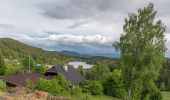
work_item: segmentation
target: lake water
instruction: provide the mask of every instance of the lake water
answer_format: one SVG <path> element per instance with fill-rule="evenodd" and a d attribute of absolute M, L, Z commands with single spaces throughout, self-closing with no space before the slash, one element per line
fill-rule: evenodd
<path fill-rule="evenodd" d="M 77 68 L 81 65 L 82 65 L 84 69 L 88 69 L 92 67 L 94 65 L 88 64 L 85 62 L 73 61 L 75 62 L 70 62 L 67 64 L 74 66 L 72 67 Z"/>

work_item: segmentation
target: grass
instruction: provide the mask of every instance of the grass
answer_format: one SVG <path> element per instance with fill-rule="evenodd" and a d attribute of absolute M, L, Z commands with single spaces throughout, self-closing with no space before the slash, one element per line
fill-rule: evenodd
<path fill-rule="evenodd" d="M 83 93 L 79 96 L 74 97 L 76 96 L 71 96 L 72 100 L 119 100 L 119 99 L 111 97 L 112 96 L 107 96 L 103 95 L 99 96 L 95 96 L 88 94 Z"/>
<path fill-rule="evenodd" d="M 163 93 L 162 91 L 163 99 L 164 100 L 170 100 L 170 92 L 164 91 Z"/>

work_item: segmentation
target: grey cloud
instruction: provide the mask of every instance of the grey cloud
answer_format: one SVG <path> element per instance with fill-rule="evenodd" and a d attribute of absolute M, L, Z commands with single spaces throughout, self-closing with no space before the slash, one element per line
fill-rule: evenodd
<path fill-rule="evenodd" d="M 90 21 L 82 21 L 80 22 L 76 22 L 73 24 L 67 27 L 69 29 L 73 29 L 78 27 L 89 22 Z"/>
<path fill-rule="evenodd" d="M 116 21 L 117 21 L 121 22 L 126 16 L 128 12 L 134 12 L 138 10 L 136 9 L 142 7 L 151 2 L 155 3 L 155 8 L 158 9 L 158 13 L 157 17 L 161 17 L 163 18 L 169 16 L 169 12 L 170 6 L 169 7 L 170 1 L 166 0 L 123 0 L 62 0 L 61 2 L 57 2 L 57 1 L 43 3 L 39 6 L 42 10 L 42 14 L 46 16 L 47 17 L 59 20 L 71 20 L 76 21 L 80 19 L 86 19 L 86 21 L 91 20 L 96 21 L 103 24 L 113 23 Z M 66 28 L 75 28 L 83 24 L 86 24 L 81 22 L 76 22 L 72 25 L 71 25 Z M 167 25 L 167 31 L 169 31 L 170 25 Z M 162 20 L 165 21 L 167 20 Z"/>
<path fill-rule="evenodd" d="M 4 24 L 0 24 L 0 28 L 4 29 L 2 28 L 9 29 L 14 29 L 16 27 L 14 25 Z"/>
<path fill-rule="evenodd" d="M 129 4 L 128 0 L 117 1 L 113 0 L 80 0 L 63 0 L 60 4 L 52 2 L 51 4 L 50 2 L 48 3 L 42 4 L 41 7 L 44 11 L 43 14 L 49 17 L 51 17 L 57 19 L 76 19 L 87 18 L 97 16 L 101 13 L 110 13 L 119 10 L 119 11 L 128 10 L 129 6 L 128 4 Z M 132 4 L 131 6 L 133 6 Z M 122 3 L 123 2 L 125 3 Z"/>

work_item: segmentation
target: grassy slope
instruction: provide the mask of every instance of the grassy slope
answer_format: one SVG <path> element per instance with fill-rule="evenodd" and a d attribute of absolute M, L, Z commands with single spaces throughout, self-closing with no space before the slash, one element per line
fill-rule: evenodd
<path fill-rule="evenodd" d="M 163 98 L 163 100 L 170 100 L 170 92 L 162 92 Z"/>

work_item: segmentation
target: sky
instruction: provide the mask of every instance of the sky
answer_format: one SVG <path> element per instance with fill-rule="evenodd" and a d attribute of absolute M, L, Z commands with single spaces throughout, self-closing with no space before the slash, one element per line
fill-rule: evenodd
<path fill-rule="evenodd" d="M 155 4 L 155 7 L 158 11 L 156 18 L 156 20 L 162 20 L 165 25 L 166 25 L 167 31 L 165 32 L 165 36 L 167 40 L 166 44 L 168 49 L 166 55 L 166 56 L 170 56 L 170 0 L 0 0 L 0 37 L 6 37 L 15 39 L 28 44 L 34 46 L 40 47 L 46 50 L 57 51 L 65 50 L 74 51 L 81 53 L 95 54 L 100 53 L 110 53 L 114 52 L 112 45 L 115 41 L 118 41 L 120 36 L 123 32 L 122 28 L 124 23 L 124 18 L 126 18 L 130 12 L 136 12 L 138 8 L 144 7 L 151 2 Z"/>

